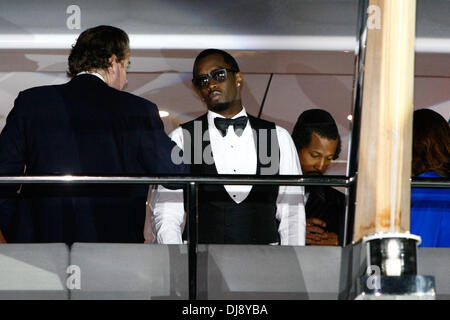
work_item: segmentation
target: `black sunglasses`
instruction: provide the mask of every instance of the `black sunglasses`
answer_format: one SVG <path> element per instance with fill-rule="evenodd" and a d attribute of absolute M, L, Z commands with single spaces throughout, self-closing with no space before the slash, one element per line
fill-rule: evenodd
<path fill-rule="evenodd" d="M 221 69 L 216 69 L 212 71 L 208 74 L 204 74 L 198 75 L 199 76 L 193 78 L 192 81 L 195 86 L 199 88 L 205 88 L 209 86 L 211 77 L 215 82 L 219 83 L 223 82 L 227 80 L 227 71 L 232 72 L 238 72 L 235 70 L 230 69 L 226 68 L 219 68 Z"/>

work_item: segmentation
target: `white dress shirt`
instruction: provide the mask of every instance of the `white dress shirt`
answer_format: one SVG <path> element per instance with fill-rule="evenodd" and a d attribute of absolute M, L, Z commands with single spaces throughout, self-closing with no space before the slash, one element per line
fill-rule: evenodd
<path fill-rule="evenodd" d="M 240 137 L 235 134 L 232 126 L 228 128 L 227 134 L 224 138 L 214 124 L 214 118 L 222 116 L 209 110 L 207 116 L 211 148 L 218 174 L 256 174 L 257 166 L 257 157 L 253 134 L 249 121 Z M 159 185 L 157 189 L 153 189 L 151 195 L 149 203 L 153 236 L 158 243 L 171 244 L 181 244 L 183 231 L 185 223 L 185 216 L 182 190 L 169 190 Z M 276 203 L 277 208 L 276 217 L 280 222 L 278 231 L 280 235 L 281 245 L 305 245 L 305 231 L 304 188 L 300 186 L 280 186 Z M 301 175 L 301 169 L 296 148 L 288 132 L 277 125 L 276 130 L 280 151 L 279 175 Z M 244 201 L 252 189 L 252 185 L 224 185 L 231 199 L 238 203 Z M 183 133 L 180 126 L 169 134 L 170 138 L 183 150 Z M 247 115 L 244 107 L 234 118 Z"/>

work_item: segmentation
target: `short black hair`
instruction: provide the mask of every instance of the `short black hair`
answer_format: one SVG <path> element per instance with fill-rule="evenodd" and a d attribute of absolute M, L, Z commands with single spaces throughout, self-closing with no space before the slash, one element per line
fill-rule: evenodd
<path fill-rule="evenodd" d="M 237 72 L 240 72 L 239 66 L 233 56 L 232 56 L 227 52 L 219 49 L 209 48 L 211 49 L 206 49 L 200 52 L 197 56 L 194 63 L 193 70 L 193 76 L 195 77 L 196 73 L 197 65 L 200 60 L 208 56 L 213 55 L 221 55 L 226 63 L 229 65 L 230 69 L 231 69 Z"/>
<path fill-rule="evenodd" d="M 309 109 L 300 114 L 295 125 L 291 135 L 298 152 L 299 151 L 310 144 L 313 133 L 317 133 L 321 137 L 331 140 L 338 140 L 338 144 L 333 159 L 334 160 L 338 158 L 341 150 L 341 140 L 336 123 L 330 113 L 322 109 Z"/>
<path fill-rule="evenodd" d="M 68 59 L 69 69 L 68 74 L 71 78 L 83 71 L 90 71 L 94 69 L 107 69 L 111 64 L 108 59 L 113 55 L 117 56 L 117 61 L 121 62 L 125 59 L 129 49 L 129 37 L 124 31 L 116 27 L 103 25 L 101 25 L 96 27 L 90 28 L 81 33 L 76 42 L 73 46 Z"/>

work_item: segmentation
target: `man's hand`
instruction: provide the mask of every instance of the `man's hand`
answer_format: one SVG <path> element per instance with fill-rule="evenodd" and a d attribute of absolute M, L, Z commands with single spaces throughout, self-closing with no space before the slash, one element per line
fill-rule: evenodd
<path fill-rule="evenodd" d="M 3 235 L 1 229 L 0 232 L 0 245 L 2 243 L 6 244 L 7 242 Z"/>
<path fill-rule="evenodd" d="M 339 245 L 337 234 L 332 232 L 327 232 L 325 229 L 327 224 L 323 220 L 316 218 L 307 218 L 306 221 L 306 245 Z"/>

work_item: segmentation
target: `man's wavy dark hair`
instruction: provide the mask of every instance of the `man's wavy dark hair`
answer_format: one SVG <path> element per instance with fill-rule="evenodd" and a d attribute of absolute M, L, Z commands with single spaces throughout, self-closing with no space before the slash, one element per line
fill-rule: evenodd
<path fill-rule="evenodd" d="M 341 140 L 336 123 L 330 113 L 322 109 L 310 109 L 303 112 L 298 118 L 291 135 L 298 152 L 299 151 L 311 143 L 312 134 L 316 133 L 321 137 L 331 140 L 338 140 L 338 144 L 333 159 L 334 160 L 338 158 L 341 150 Z"/>
<path fill-rule="evenodd" d="M 109 58 L 113 55 L 117 56 L 117 61 L 120 62 L 125 59 L 129 49 L 129 36 L 122 30 L 112 26 L 102 25 L 88 29 L 81 33 L 72 49 L 68 59 L 69 69 L 68 74 L 71 78 L 83 71 L 90 71 L 96 69 L 107 69 L 110 65 Z"/>
<path fill-rule="evenodd" d="M 230 54 L 225 51 L 219 49 L 209 48 L 211 49 L 206 49 L 200 52 L 197 56 L 194 63 L 193 70 L 193 76 L 195 77 L 197 74 L 197 65 L 200 60 L 208 56 L 217 54 L 222 56 L 225 62 L 229 65 L 230 69 L 235 70 L 233 71 L 239 72 L 240 70 L 238 65 L 236 61 Z"/>

